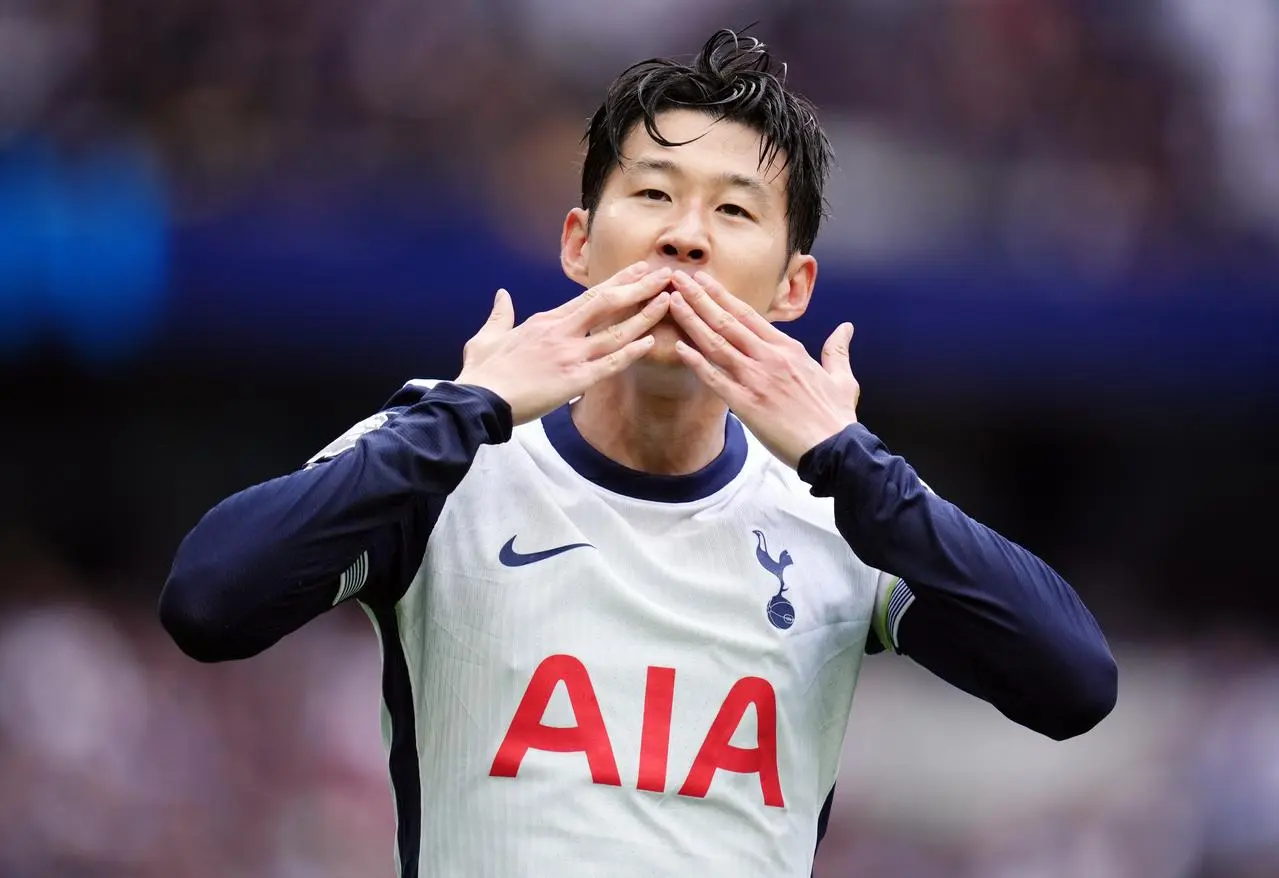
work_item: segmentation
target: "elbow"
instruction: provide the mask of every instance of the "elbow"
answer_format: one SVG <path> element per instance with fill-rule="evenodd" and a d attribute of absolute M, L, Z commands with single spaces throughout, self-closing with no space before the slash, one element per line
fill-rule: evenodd
<path fill-rule="evenodd" d="M 1063 741 L 1085 734 L 1093 729 L 1112 712 L 1117 702 L 1118 690 L 1118 667 L 1111 652 L 1102 641 L 1085 659 L 1077 657 L 1071 664 L 1071 671 L 1058 693 L 1059 708 L 1049 728 L 1044 729 L 1045 734 L 1057 741 Z"/>
<path fill-rule="evenodd" d="M 158 603 L 158 614 L 161 625 L 179 649 L 189 657 L 203 663 L 220 662 L 245 657 L 244 653 L 234 648 L 234 624 L 219 607 L 217 584 L 206 580 L 176 563 L 164 587 Z"/>

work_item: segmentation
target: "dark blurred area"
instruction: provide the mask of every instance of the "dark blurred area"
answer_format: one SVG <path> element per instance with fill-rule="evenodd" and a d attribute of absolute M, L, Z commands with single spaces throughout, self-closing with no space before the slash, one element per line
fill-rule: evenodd
<path fill-rule="evenodd" d="M 632 60 L 694 51 L 714 28 L 747 24 L 789 64 L 788 82 L 817 103 L 838 154 L 813 309 L 790 329 L 813 350 L 841 320 L 853 320 L 863 420 L 942 494 L 1061 569 L 1094 609 L 1121 659 L 1121 706 L 1094 734 L 1061 746 L 1038 740 L 898 658 L 867 661 L 820 875 L 1144 878 L 1272 878 L 1279 873 L 1279 581 L 1270 569 L 1279 450 L 1279 7 L 1270 0 L 790 0 L 786 2 L 490 0 L 436 4 L 398 0 L 0 0 L 0 381 L 5 452 L 0 463 L 0 875 L 391 875 L 393 819 L 378 739 L 377 645 L 359 613 L 342 611 L 247 664 L 202 668 L 181 656 L 160 631 L 153 609 L 176 543 L 206 509 L 230 492 L 292 469 L 413 377 L 453 377 L 462 347 L 503 285 L 524 317 L 575 293 L 556 264 L 560 222 L 578 199 L 579 136 L 610 79 Z"/>

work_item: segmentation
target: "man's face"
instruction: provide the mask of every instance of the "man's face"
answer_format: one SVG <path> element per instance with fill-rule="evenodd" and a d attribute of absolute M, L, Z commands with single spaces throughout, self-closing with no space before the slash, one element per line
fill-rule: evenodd
<path fill-rule="evenodd" d="M 642 125 L 637 125 L 623 142 L 622 161 L 607 180 L 587 236 L 587 213 L 576 209 L 566 218 L 561 257 L 568 275 L 585 286 L 595 285 L 635 261 L 647 260 L 651 267 L 668 266 L 691 273 L 707 271 L 735 295 L 772 320 L 793 320 L 805 309 L 815 273 L 813 257 L 789 253 L 786 205 L 787 172 L 781 155 L 768 167 L 759 166 L 761 138 L 754 130 L 734 121 L 716 121 L 707 114 L 690 110 L 671 110 L 657 116 L 657 127 L 664 138 L 684 145 L 666 148 L 653 141 Z M 669 314 L 653 331 L 657 343 L 646 359 L 669 364 L 680 363 L 673 344 L 684 335 Z"/>

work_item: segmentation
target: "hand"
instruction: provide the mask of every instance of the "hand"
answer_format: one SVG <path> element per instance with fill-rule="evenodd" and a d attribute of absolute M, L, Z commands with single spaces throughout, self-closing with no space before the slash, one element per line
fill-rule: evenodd
<path fill-rule="evenodd" d="M 517 327 L 509 293 L 499 289 L 488 321 L 464 346 L 462 371 L 454 383 L 483 387 L 503 398 L 510 405 L 515 425 L 539 418 L 575 397 L 594 384 L 627 368 L 650 349 L 655 339 L 646 334 L 667 312 L 671 295 L 663 291 L 671 275 L 670 269 L 649 270 L 642 261 L 624 270 L 555 309 L 536 314 Z M 650 298 L 642 310 L 616 323 L 608 324 Z"/>
<path fill-rule="evenodd" d="M 693 346 L 680 342 L 676 345 L 680 358 L 710 389 L 716 393 L 771 452 L 794 469 L 804 453 L 855 422 L 860 389 L 849 362 L 849 345 L 854 330 L 850 323 L 841 324 L 824 343 L 821 365 L 810 357 L 803 345 L 772 325 L 752 307 L 734 296 L 704 271 L 694 277 L 678 271 L 673 276 L 676 291 L 670 305 L 671 314 L 692 340 Z"/>

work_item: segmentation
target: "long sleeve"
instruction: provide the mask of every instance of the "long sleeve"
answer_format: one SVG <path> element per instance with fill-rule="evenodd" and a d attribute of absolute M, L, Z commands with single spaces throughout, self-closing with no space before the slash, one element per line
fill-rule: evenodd
<path fill-rule="evenodd" d="M 182 651 L 201 661 L 222 661 L 255 655 L 336 604 L 359 594 L 364 602 L 397 601 L 419 566 L 431 529 L 447 497 L 465 475 L 482 444 L 503 442 L 511 435 L 511 414 L 507 404 L 488 390 L 443 383 L 426 392 L 411 385 L 391 400 L 388 408 L 353 428 L 297 471 L 238 492 L 208 511 L 180 544 L 158 604 L 161 622 Z"/>
<path fill-rule="evenodd" d="M 901 580 L 892 608 L 897 640 L 885 645 L 906 654 L 943 679 L 987 701 L 1012 720 L 1059 741 L 1088 731 L 1109 713 L 1117 698 L 1117 670 L 1112 654 L 1094 618 L 1068 583 L 1037 556 L 979 523 L 928 489 L 903 459 L 890 453 L 863 425 L 855 424 L 809 451 L 800 461 L 799 473 L 816 495 L 834 497 L 836 526 L 856 554 L 865 562 Z"/>

